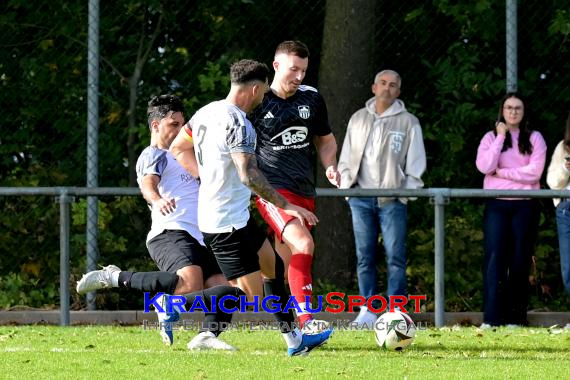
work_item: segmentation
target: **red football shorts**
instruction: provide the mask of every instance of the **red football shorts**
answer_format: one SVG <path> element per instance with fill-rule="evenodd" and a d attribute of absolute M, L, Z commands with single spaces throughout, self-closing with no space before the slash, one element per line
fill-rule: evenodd
<path fill-rule="evenodd" d="M 286 225 L 296 218 L 285 213 L 284 210 L 265 200 L 257 196 L 256 203 L 257 207 L 262 217 L 270 227 L 280 241 L 282 241 L 282 234 Z M 304 208 L 312 212 L 315 210 L 315 197 L 307 198 L 283 189 L 277 189 L 278 192 L 291 203 Z M 309 230 L 313 227 L 305 222 L 305 225 Z"/>

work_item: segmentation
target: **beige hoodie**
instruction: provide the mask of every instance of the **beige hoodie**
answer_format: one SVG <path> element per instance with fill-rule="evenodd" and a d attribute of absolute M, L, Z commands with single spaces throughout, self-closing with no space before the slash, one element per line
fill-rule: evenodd
<path fill-rule="evenodd" d="M 565 157 L 570 155 L 570 154 L 565 151 L 564 146 L 564 141 L 562 141 L 555 147 L 547 173 L 547 183 L 550 188 L 554 190 L 570 189 L 570 171 L 565 168 Z M 554 198 L 553 200 L 555 207 L 562 201 L 558 198 Z"/>
<path fill-rule="evenodd" d="M 341 172 L 341 188 L 362 187 L 358 182 L 359 175 L 366 188 L 378 188 L 391 189 L 395 188 L 414 189 L 423 187 L 421 176 L 426 168 L 426 157 L 421 127 L 417 118 L 406 110 L 404 103 L 398 99 L 384 112 L 380 115 L 375 112 L 375 98 L 371 98 L 366 102 L 366 106 L 354 113 L 349 121 L 337 169 Z M 373 160 L 368 159 L 372 167 L 360 168 L 369 138 L 377 139 L 372 142 L 380 149 L 376 149 L 377 157 Z M 381 204 L 395 198 L 380 198 Z M 373 173 L 379 169 L 379 176 L 372 176 L 366 173 Z M 399 198 L 404 203 L 408 202 L 406 198 Z"/>

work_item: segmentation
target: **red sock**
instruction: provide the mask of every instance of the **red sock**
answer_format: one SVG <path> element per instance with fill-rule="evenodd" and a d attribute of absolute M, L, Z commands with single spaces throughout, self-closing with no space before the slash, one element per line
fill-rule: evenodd
<path fill-rule="evenodd" d="M 312 279 L 311 272 L 313 255 L 296 253 L 292 255 L 288 270 L 288 277 L 291 293 L 295 298 L 298 303 L 305 303 L 306 300 L 305 296 L 309 296 L 308 302 L 310 303 L 312 299 Z M 301 327 L 308 321 L 313 319 L 312 314 L 303 311 L 297 315 Z"/>

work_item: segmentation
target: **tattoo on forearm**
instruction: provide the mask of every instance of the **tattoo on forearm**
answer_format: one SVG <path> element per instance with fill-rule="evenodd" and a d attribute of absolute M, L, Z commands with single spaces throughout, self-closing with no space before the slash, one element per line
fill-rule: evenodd
<path fill-rule="evenodd" d="M 284 197 L 275 190 L 263 175 L 257 166 L 257 162 L 254 155 L 247 163 L 247 171 L 246 175 L 249 183 L 249 187 L 261 197 L 266 200 L 272 203 L 278 207 L 282 207 L 286 206 L 287 202 Z"/>

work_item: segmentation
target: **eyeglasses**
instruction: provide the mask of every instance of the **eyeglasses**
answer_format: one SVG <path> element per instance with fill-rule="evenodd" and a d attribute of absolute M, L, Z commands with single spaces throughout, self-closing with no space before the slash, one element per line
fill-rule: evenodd
<path fill-rule="evenodd" d="M 507 112 L 511 112 L 520 113 L 523 111 L 523 107 L 519 106 L 515 107 L 510 106 L 506 106 L 502 108 Z"/>

